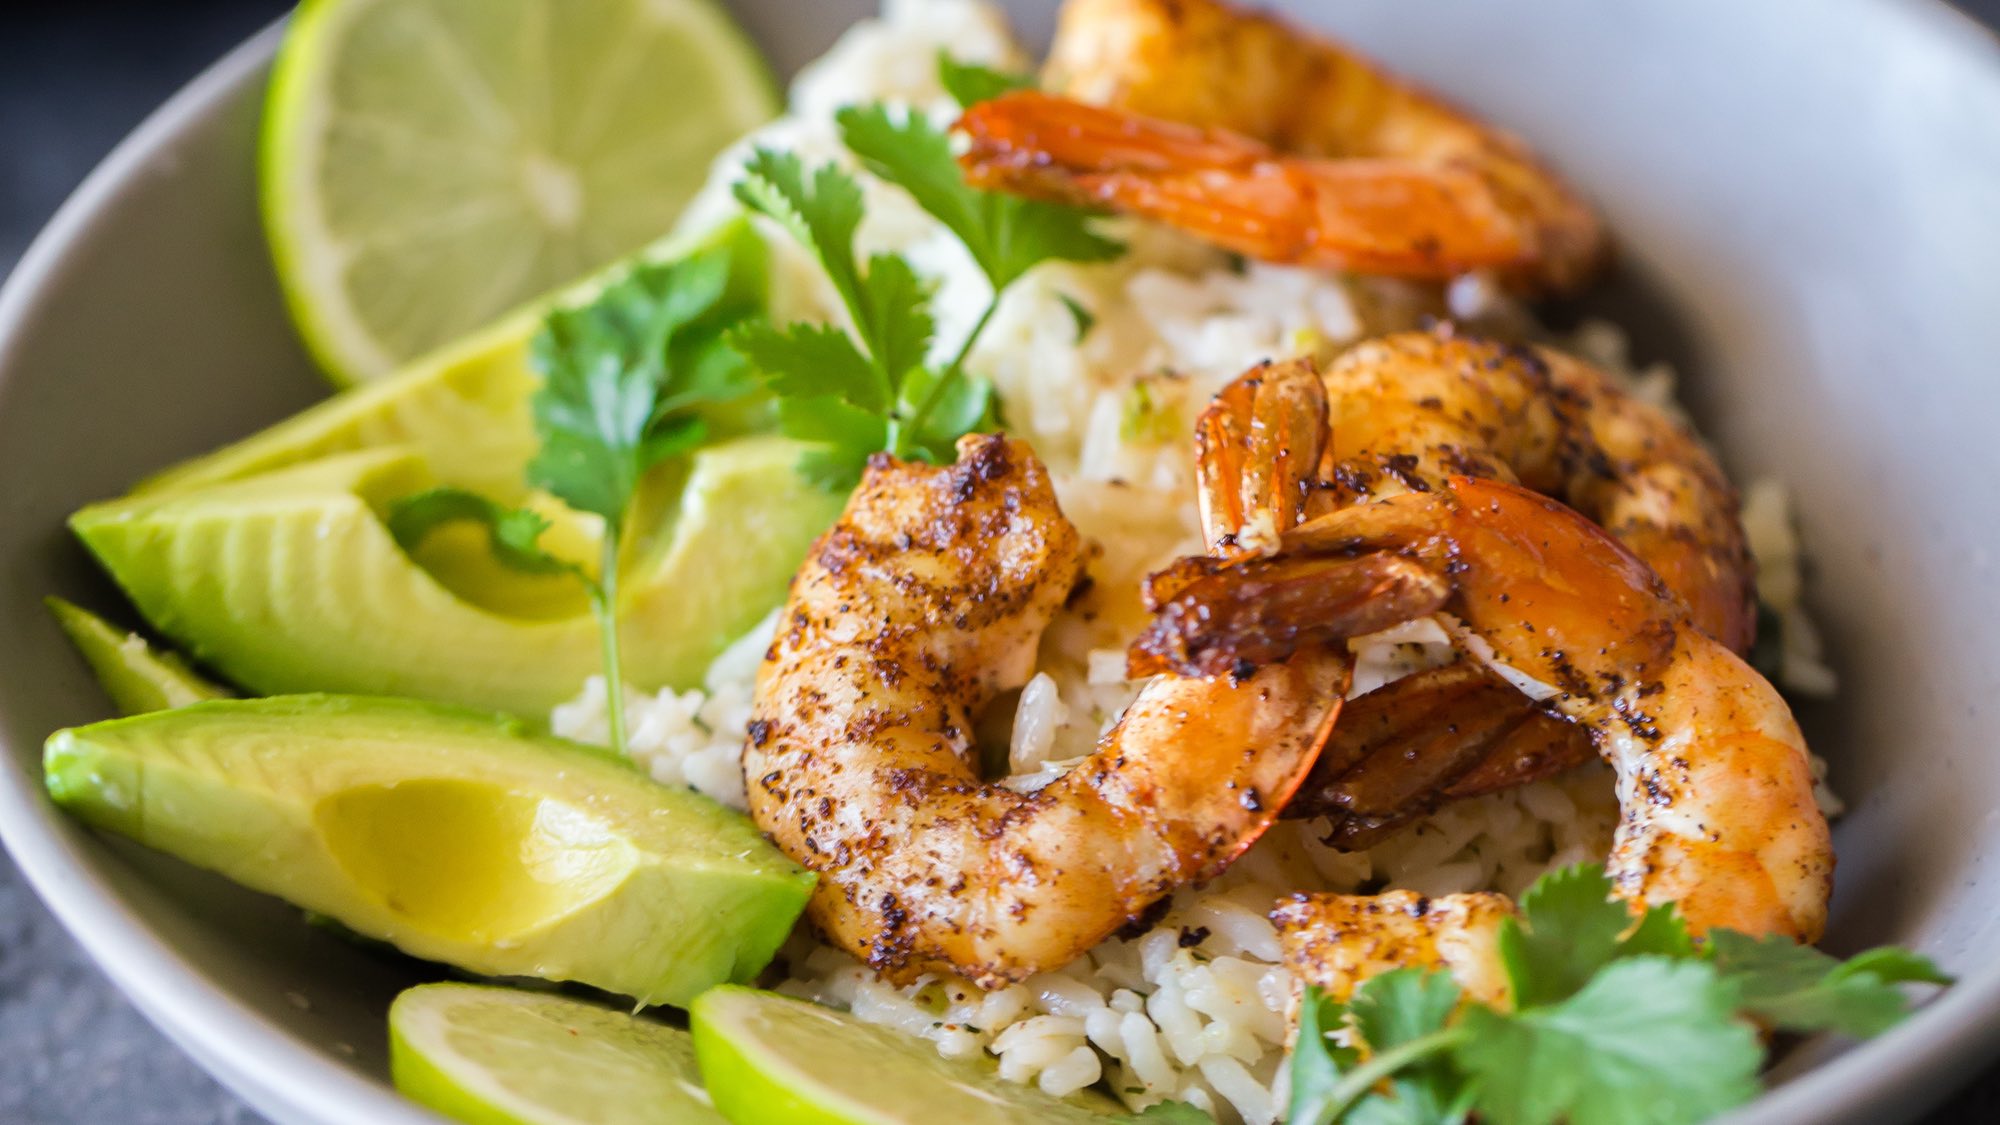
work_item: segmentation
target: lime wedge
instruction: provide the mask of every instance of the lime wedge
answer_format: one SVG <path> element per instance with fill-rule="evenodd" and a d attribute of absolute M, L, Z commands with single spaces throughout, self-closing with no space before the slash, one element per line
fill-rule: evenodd
<path fill-rule="evenodd" d="M 330 377 L 343 384 L 370 380 L 666 233 L 722 148 L 776 112 L 776 88 L 759 54 L 711 0 L 306 0 L 296 13 L 276 65 L 266 111 L 261 157 L 263 208 L 278 274 L 301 334 Z"/>
<path fill-rule="evenodd" d="M 723 1125 L 726 1120 L 712 1109 L 698 1079 L 689 1033 L 592 1004 L 554 995 L 459 983 L 438 983 L 413 987 L 397 997 L 389 1012 L 391 1067 L 394 1084 L 405 1096 L 458 1121 L 486 1125 Z"/>
<path fill-rule="evenodd" d="M 1006 1125 L 1026 1121 L 1106 1124 L 1107 1117 L 1126 1116 L 1111 1100 L 1092 1095 L 1068 1100 L 1053 1099 L 1033 1087 L 1005 1081 L 986 1060 L 946 1059 L 931 1042 L 824 1007 L 774 993 L 736 986 L 720 986 L 698 996 L 690 1010 L 695 1047 L 704 1081 L 716 1106 L 734 1125 L 780 1125 L 809 1122 L 819 1125 Z"/>

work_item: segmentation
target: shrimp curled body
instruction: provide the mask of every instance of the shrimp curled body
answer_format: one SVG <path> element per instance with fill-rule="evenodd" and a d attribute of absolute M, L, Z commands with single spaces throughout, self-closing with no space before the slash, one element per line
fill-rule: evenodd
<path fill-rule="evenodd" d="M 1834 859 L 1826 822 L 1816 803 L 1802 734 L 1776 690 L 1727 647 L 1696 626 L 1686 606 L 1653 572 L 1592 522 L 1551 499 L 1496 481 L 1454 476 L 1442 490 L 1401 495 L 1309 520 L 1286 534 L 1280 557 L 1346 556 L 1391 551 L 1447 577 L 1454 591 L 1445 606 L 1468 649 L 1558 689 L 1546 705 L 1585 731 L 1616 772 L 1621 818 L 1607 866 L 1619 894 L 1634 902 L 1676 902 L 1695 933 L 1719 926 L 1811 942 L 1823 929 Z M 1399 948 L 1467 949 L 1453 917 L 1490 918 L 1500 896 L 1452 896 L 1422 905 L 1416 922 L 1368 896 L 1301 895 L 1274 914 L 1295 966 L 1307 979 L 1344 994 L 1369 967 L 1352 949 L 1395 940 Z M 1210 607 L 1213 629 L 1227 631 L 1232 608 L 1222 602 Z M 1436 961 L 1462 977 L 1489 979 L 1440 953 Z M 1412 926 L 1424 931 L 1422 943 L 1408 939 Z"/>
<path fill-rule="evenodd" d="M 1596 368 L 1558 352 L 1495 342 L 1441 329 L 1394 334 L 1355 346 L 1320 373 L 1306 360 L 1259 365 L 1224 389 L 1196 423 L 1198 483 L 1205 523 L 1257 528 L 1255 513 L 1305 489 L 1309 512 L 1349 506 L 1401 493 L 1442 491 L 1455 474 L 1520 483 L 1589 515 L 1692 605 L 1694 625 L 1741 653 L 1753 636 L 1752 568 L 1733 490 L 1709 452 L 1667 413 L 1626 393 Z M 1330 842 L 1360 848 L 1439 804 L 1544 777 L 1585 760 L 1593 753 L 1588 737 L 1471 661 L 1401 679 L 1352 701 L 1287 815 L 1330 817 Z M 1297 634 L 1327 631 L 1288 608 L 1326 560 L 1270 558 L 1278 530 L 1265 526 L 1256 537 L 1211 540 L 1210 556 L 1156 577 L 1151 590 L 1161 615 L 1135 647 L 1134 672 L 1214 669 L 1284 651 Z M 1247 626 L 1228 638 L 1202 626 L 1211 598 L 1225 595 L 1240 603 L 1230 618 Z M 1319 432 L 1319 465 L 1301 465 L 1302 435 Z M 1191 652 L 1190 622 L 1215 646 Z"/>
<path fill-rule="evenodd" d="M 962 161 L 973 183 L 1040 197 L 1107 206 L 1181 227 L 1228 249 L 1273 262 L 1440 280 L 1474 269 L 1495 269 L 1521 290 L 1574 290 L 1594 272 L 1606 252 L 1598 217 L 1521 143 L 1387 73 L 1339 43 L 1216 0 L 1069 0 L 1063 11 L 1045 76 L 1055 94 L 1020 92 L 969 108 L 959 126 L 972 142 Z"/>
<path fill-rule="evenodd" d="M 1755 627 L 1754 570 L 1740 520 L 1738 496 L 1713 456 L 1677 419 L 1619 387 L 1602 371 L 1561 351 L 1481 339 L 1445 328 L 1392 334 L 1358 345 L 1338 357 L 1321 375 L 1329 403 L 1329 495 L 1342 505 L 1389 493 L 1437 488 L 1453 474 L 1508 480 L 1562 501 L 1601 525 L 1691 604 L 1697 625 L 1734 651 L 1748 651 Z"/>
<path fill-rule="evenodd" d="M 1312 647 L 1243 676 L 1162 677 L 1150 683 L 1088 758 L 1039 790 L 1023 792 L 980 778 L 971 735 L 975 714 L 997 696 L 1028 681 L 1039 636 L 1082 575 L 1079 537 L 1056 503 L 1046 472 L 1026 445 L 998 437 L 967 437 L 954 465 L 937 467 L 877 457 L 835 526 L 819 540 L 800 571 L 759 675 L 744 759 L 751 815 L 785 852 L 822 876 L 808 910 L 824 936 L 894 981 L 945 971 L 990 987 L 1066 963 L 1131 921 L 1174 888 L 1216 873 L 1267 829 L 1309 769 L 1348 685 L 1352 664 L 1345 652 Z M 1402 559 L 1375 558 L 1349 567 L 1358 632 L 1435 610 L 1443 588 Z"/>

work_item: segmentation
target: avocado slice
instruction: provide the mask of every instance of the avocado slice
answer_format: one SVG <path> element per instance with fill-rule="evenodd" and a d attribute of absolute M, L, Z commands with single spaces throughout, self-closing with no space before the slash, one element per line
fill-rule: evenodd
<path fill-rule="evenodd" d="M 156 628 L 203 664 L 258 695 L 316 691 L 408 696 L 540 718 L 602 669 L 598 625 L 580 605 L 552 615 L 542 577 L 483 571 L 476 579 L 421 565 L 391 538 L 381 515 L 393 501 L 436 483 L 423 455 L 405 446 L 345 454 L 208 488 L 97 504 L 73 516 L 71 526 Z M 678 480 L 657 483 L 657 513 L 634 539 L 620 586 L 625 679 L 644 688 L 692 686 L 720 650 L 777 604 L 813 539 L 838 515 L 843 500 L 806 481 L 794 469 L 803 447 L 786 439 L 763 435 L 711 445 L 687 459 Z"/>
<path fill-rule="evenodd" d="M 772 292 L 768 248 L 747 219 L 738 218 L 696 235 L 675 235 L 535 305 L 515 312 L 483 330 L 421 358 L 391 377 L 346 391 L 246 439 L 164 471 L 138 484 L 133 493 L 154 496 L 232 481 L 340 453 L 391 446 L 410 446 L 421 452 L 441 482 L 512 499 L 524 490 L 523 471 L 537 448 L 528 402 L 539 381 L 529 363 L 529 345 L 549 307 L 583 304 L 642 264 L 671 260 L 711 247 L 727 247 L 731 258 L 730 285 L 710 317 L 731 318 L 768 307 Z M 740 431 L 749 420 L 737 414 L 711 421 L 711 433 Z"/>
<path fill-rule="evenodd" d="M 43 599 L 70 640 L 84 658 L 120 714 L 131 715 L 184 706 L 205 700 L 234 697 L 234 692 L 199 675 L 175 652 L 157 649 L 138 634 L 119 629 L 102 618 L 63 599 L 51 596 Z"/>
<path fill-rule="evenodd" d="M 690 791 L 662 786 L 608 753 L 529 733 L 518 720 L 408 700 L 318 695 L 213 701 L 56 732 L 45 745 L 45 780 L 55 803 L 84 820 L 324 915 L 414 955 L 477 973 L 575 981 L 651 1003 L 685 1004 L 716 983 L 749 981 L 767 964 L 807 902 L 814 878 L 767 843 L 748 819 Z"/>

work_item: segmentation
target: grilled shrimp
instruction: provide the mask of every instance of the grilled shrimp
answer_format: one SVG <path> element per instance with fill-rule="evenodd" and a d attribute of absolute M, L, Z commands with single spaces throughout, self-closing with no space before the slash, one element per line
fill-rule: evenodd
<path fill-rule="evenodd" d="M 1407 966 L 1446 970 L 1470 997 L 1496 1007 L 1508 1003 L 1511 990 L 1497 947 L 1501 923 L 1515 912 L 1507 896 L 1483 892 L 1429 898 L 1407 890 L 1391 890 L 1372 895 L 1300 895 L 1276 908 L 1271 917 L 1278 927 L 1285 963 L 1304 981 L 1318 985 L 1338 1000 L 1347 1000 L 1355 986 L 1370 977 Z"/>
<path fill-rule="evenodd" d="M 1024 793 L 981 778 L 972 751 L 973 718 L 991 699 L 1029 679 L 1039 636 L 1083 573 L 1078 534 L 1060 511 L 1045 470 L 1026 445 L 998 437 L 966 437 L 950 467 L 874 460 L 840 520 L 817 542 L 794 582 L 777 637 L 760 669 L 744 761 L 751 815 L 785 852 L 821 875 L 808 912 L 824 936 L 894 981 L 945 971 L 989 987 L 1064 964 L 1136 918 L 1178 886 L 1216 874 L 1265 831 L 1305 776 L 1347 689 L 1353 664 L 1343 650 L 1309 645 L 1260 669 L 1207 677 L 1162 676 L 1149 684 L 1087 759 L 1039 790 Z M 1312 611 L 1331 621 L 1337 600 L 1360 610 L 1342 629 L 1362 634 L 1435 610 L 1445 585 L 1410 561 L 1384 553 L 1334 566 Z M 1299 513 L 1293 502 L 1276 519 L 1288 528 Z"/>
<path fill-rule="evenodd" d="M 1147 593 L 1160 617 L 1134 647 L 1133 673 L 1258 663 L 1313 628 L 1295 608 L 1324 560 L 1292 558 L 1231 565 L 1269 552 L 1277 530 L 1256 525 L 1246 512 L 1271 509 L 1272 496 L 1312 489 L 1311 507 L 1344 506 L 1399 492 L 1438 490 L 1453 473 L 1515 481 L 1566 501 L 1594 518 L 1693 604 L 1695 624 L 1741 652 L 1753 632 L 1752 571 L 1733 491 L 1709 453 L 1664 412 L 1630 397 L 1590 366 L 1559 353 L 1483 341 L 1443 330 L 1397 334 L 1356 346 L 1319 375 L 1307 361 L 1259 366 L 1224 389 L 1196 423 L 1199 493 L 1205 521 L 1216 527 L 1244 525 L 1246 534 L 1210 541 L 1211 558 L 1191 560 L 1156 577 Z M 1329 817 L 1331 843 L 1358 849 L 1441 803 L 1532 781 L 1585 761 L 1593 752 L 1587 738 L 1475 663 L 1462 663 L 1400 679 L 1352 702 L 1286 815 Z M 1208 652 L 1188 652 L 1179 614 L 1203 611 L 1202 595 L 1176 600 L 1180 587 L 1199 582 L 1232 586 L 1239 599 L 1256 607 Z M 1297 435 L 1331 426 L 1319 466 L 1303 464 Z"/>
<path fill-rule="evenodd" d="M 1697 626 L 1687 606 L 1655 573 L 1590 520 L 1552 500 L 1501 481 L 1459 476 L 1430 492 L 1404 494 L 1308 520 L 1284 535 L 1279 559 L 1352 558 L 1390 550 L 1447 580 L 1454 589 L 1446 609 L 1467 652 L 1556 688 L 1546 706 L 1582 729 L 1616 772 L 1622 814 L 1607 867 L 1619 894 L 1636 903 L 1676 902 L 1695 933 L 1721 925 L 1755 935 L 1776 934 L 1810 942 L 1823 928 L 1833 860 L 1827 825 L 1813 798 L 1808 758 L 1799 730 L 1777 691 L 1725 645 Z M 1364 956 L 1332 956 L 1337 947 L 1393 947 L 1472 981 L 1482 979 L 1442 951 L 1468 949 L 1465 919 L 1486 918 L 1506 900 L 1484 895 L 1395 904 L 1365 896 L 1301 895 L 1274 913 L 1294 965 L 1306 979 L 1344 995 L 1375 963 Z M 1241 611 L 1223 586 L 1183 590 L 1204 592 L 1201 613 L 1181 616 L 1184 628 L 1227 634 Z M 1411 939 L 1414 925 L 1434 949 Z M 1441 920 L 1420 921 L 1442 908 Z"/>
<path fill-rule="evenodd" d="M 1599 369 L 1559 351 L 1494 342 L 1441 329 L 1399 333 L 1362 343 L 1337 358 L 1320 377 L 1328 390 L 1330 426 L 1326 500 L 1337 505 L 1392 493 L 1436 488 L 1451 474 L 1507 480 L 1556 498 L 1603 526 L 1691 604 L 1696 625 L 1737 652 L 1747 651 L 1755 630 L 1754 571 L 1740 519 L 1737 494 L 1708 450 L 1667 413 L 1622 391 Z"/>
<path fill-rule="evenodd" d="M 1579 287 L 1604 259 L 1606 242 L 1597 215 L 1521 143 L 1388 73 L 1343 45 L 1218 0 L 1069 0 L 1063 10 L 1045 76 L 1052 93 L 1019 92 L 968 108 L 958 126 L 972 141 L 961 161 L 973 183 L 1033 196 L 1104 206 L 1172 224 L 1228 249 L 1270 262 L 1430 279 L 1490 268 L 1524 291 L 1566 291 Z"/>

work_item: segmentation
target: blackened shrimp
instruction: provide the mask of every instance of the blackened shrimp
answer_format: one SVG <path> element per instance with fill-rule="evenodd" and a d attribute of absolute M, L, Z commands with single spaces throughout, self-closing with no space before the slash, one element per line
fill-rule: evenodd
<path fill-rule="evenodd" d="M 1264 15 L 1212 0 L 1069 0 L 1062 13 L 1045 76 L 1054 93 L 1020 92 L 969 108 L 959 126 L 972 142 L 962 161 L 974 183 L 1036 196 L 1103 205 L 1172 224 L 1229 249 L 1268 261 L 1427 279 L 1492 268 L 1521 289 L 1555 291 L 1577 288 L 1606 256 L 1603 231 L 1595 213 L 1521 142 L 1393 76 L 1346 46 Z"/>
<path fill-rule="evenodd" d="M 1196 423 L 1199 497 L 1209 525 L 1244 529 L 1210 541 L 1210 557 L 1188 560 L 1155 577 L 1148 594 L 1160 616 L 1134 648 L 1133 671 L 1213 670 L 1286 652 L 1316 628 L 1298 606 L 1310 603 L 1316 573 L 1329 559 L 1268 558 L 1279 531 L 1250 517 L 1278 496 L 1311 492 L 1307 507 L 1320 511 L 1402 493 L 1440 490 L 1453 473 L 1515 481 L 1563 500 L 1593 517 L 1693 604 L 1696 624 L 1740 652 L 1748 648 L 1754 624 L 1751 566 L 1733 490 L 1708 451 L 1666 413 L 1629 395 L 1592 367 L 1564 354 L 1439 331 L 1398 333 L 1356 346 L 1320 374 L 1308 360 L 1260 365 L 1222 390 Z M 1445 802 L 1537 780 L 1589 759 L 1589 739 L 1475 663 L 1461 663 L 1396 681 L 1353 701 L 1286 815 L 1328 818 L 1330 843 L 1357 849 Z M 1204 612 L 1205 590 L 1196 585 L 1227 587 L 1244 608 L 1231 635 L 1183 629 L 1178 615 Z M 1308 465 L 1301 453 L 1318 451 L 1324 463 Z M 1209 647 L 1197 653 L 1186 646 L 1196 635 Z M 1330 430 L 1318 445 L 1300 436 Z"/>
<path fill-rule="evenodd" d="M 1391 551 L 1448 580 L 1454 592 L 1446 605 L 1466 651 L 1559 689 L 1546 705 L 1584 731 L 1615 772 L 1622 814 L 1607 867 L 1618 894 L 1636 903 L 1676 902 L 1695 933 L 1718 927 L 1815 941 L 1823 928 L 1834 860 L 1827 825 L 1814 800 L 1808 754 L 1790 711 L 1771 685 L 1695 622 L 1687 607 L 1653 571 L 1587 518 L 1545 497 L 1496 481 L 1454 476 L 1442 488 L 1350 507 L 1307 521 L 1286 534 L 1278 558 L 1347 558 Z M 1274 914 L 1298 970 L 1308 980 L 1343 994 L 1372 961 L 1328 956 L 1330 934 L 1349 944 L 1401 941 L 1410 924 L 1369 896 L 1304 894 Z M 1497 896 L 1450 896 L 1422 904 L 1422 913 L 1443 908 L 1442 920 L 1422 923 L 1433 947 L 1464 949 L 1450 916 L 1490 918 Z M 1204 628 L 1226 633 L 1238 611 L 1227 597 L 1214 597 L 1203 609 Z M 1437 959 L 1462 976 L 1465 968 Z"/>
<path fill-rule="evenodd" d="M 1739 517 L 1738 496 L 1710 452 L 1675 418 L 1619 388 L 1605 373 L 1566 353 L 1468 336 L 1446 328 L 1393 334 L 1363 343 L 1341 355 L 1319 376 L 1326 388 L 1332 438 L 1326 452 L 1327 499 L 1337 506 L 1400 492 L 1436 489 L 1451 474 L 1511 481 L 1560 500 L 1604 527 L 1692 605 L 1696 625 L 1736 652 L 1747 652 L 1755 629 L 1754 570 Z"/>
<path fill-rule="evenodd" d="M 774 642 L 760 670 L 744 761 L 752 816 L 783 850 L 821 876 L 809 910 L 822 934 L 894 981 L 944 971 L 989 987 L 1064 964 L 1136 918 L 1175 888 L 1217 873 L 1267 829 L 1307 773 L 1350 681 L 1351 661 L 1343 649 L 1309 646 L 1262 668 L 1205 677 L 1162 676 L 1146 686 L 1091 756 L 1042 788 L 1024 793 L 980 777 L 971 736 L 974 715 L 997 695 L 1028 680 L 1039 636 L 1083 573 L 1077 533 L 1059 509 L 1045 470 L 1026 445 L 997 437 L 967 437 L 950 467 L 875 460 L 836 525 L 818 541 L 796 578 Z M 1444 585 L 1410 561 L 1386 554 L 1329 568 L 1328 590 L 1362 612 L 1341 628 L 1360 634 L 1435 610 Z"/>

